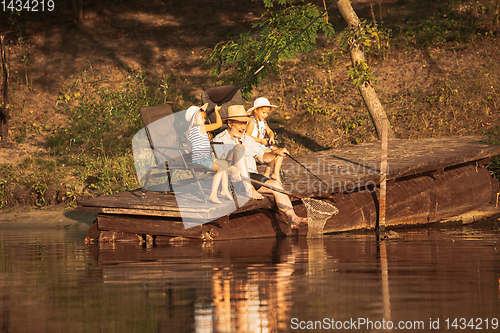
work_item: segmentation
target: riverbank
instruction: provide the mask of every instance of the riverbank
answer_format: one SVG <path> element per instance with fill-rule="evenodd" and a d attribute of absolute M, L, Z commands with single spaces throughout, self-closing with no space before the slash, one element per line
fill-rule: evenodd
<path fill-rule="evenodd" d="M 202 91 L 221 82 L 225 78 L 212 76 L 208 66 L 202 66 L 205 52 L 216 45 L 249 31 L 266 11 L 261 1 L 250 2 L 237 0 L 213 13 L 214 2 L 201 0 L 194 5 L 175 2 L 149 3 L 138 11 L 134 2 L 105 3 L 86 1 L 84 12 L 85 29 L 79 31 L 70 19 L 72 10 L 69 4 L 58 4 L 57 12 L 30 16 L 26 13 L 0 21 L 0 35 L 5 35 L 10 57 L 10 113 L 9 141 L 1 143 L 0 164 L 0 209 L 15 207 L 51 207 L 56 204 L 74 207 L 77 200 L 138 188 L 130 144 L 132 136 L 143 126 L 136 110 L 141 106 L 168 103 L 177 111 L 199 102 Z M 376 79 L 374 84 L 397 137 L 403 139 L 477 134 L 484 136 L 488 143 L 500 144 L 500 50 L 498 20 L 494 1 L 484 0 L 473 6 L 458 0 L 443 4 L 430 1 L 385 2 L 370 5 L 368 1 L 355 1 L 353 6 L 361 18 L 377 22 L 384 41 L 367 48 L 368 60 Z M 281 107 L 270 116 L 279 139 L 295 157 L 324 149 L 377 140 L 374 128 L 357 90 L 348 76 L 350 57 L 337 38 L 329 40 L 319 37 L 317 50 L 280 63 L 283 71 L 268 76 L 244 104 L 249 107 L 255 97 L 265 96 Z M 345 25 L 333 8 L 329 17 L 339 36 Z M 499 158 L 494 158 L 489 171 L 499 174 Z"/>
<path fill-rule="evenodd" d="M 28 207 L 24 207 L 15 209 L 5 209 L 0 216 L 0 229 L 19 229 L 24 227 L 32 229 L 35 228 L 77 230 L 86 233 L 93 223 L 97 215 L 97 214 L 77 212 L 75 209 L 66 207 L 61 205 L 40 209 L 29 209 Z"/>

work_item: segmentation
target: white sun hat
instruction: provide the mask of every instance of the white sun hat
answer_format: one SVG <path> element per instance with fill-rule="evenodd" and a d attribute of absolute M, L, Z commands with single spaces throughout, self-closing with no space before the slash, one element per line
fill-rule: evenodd
<path fill-rule="evenodd" d="M 208 107 L 208 103 L 207 103 L 200 107 L 196 106 L 191 106 L 186 110 L 185 117 L 186 121 L 190 122 L 194 118 L 195 114 L 199 111 L 206 111 L 207 107 Z"/>
<path fill-rule="evenodd" d="M 193 124 L 195 117 L 196 114 L 200 111 L 206 111 L 207 107 L 208 107 L 208 103 L 207 103 L 200 107 L 196 106 L 191 106 L 187 109 L 185 113 L 185 118 L 187 122 L 188 120 L 189 126 L 188 128 L 191 128 Z"/>
<path fill-rule="evenodd" d="M 249 115 L 253 114 L 253 111 L 258 108 L 267 106 L 273 109 L 277 108 L 279 107 L 275 105 L 271 105 L 268 99 L 264 97 L 260 97 L 256 99 L 253 104 L 253 107 L 247 110 L 247 114 Z"/>

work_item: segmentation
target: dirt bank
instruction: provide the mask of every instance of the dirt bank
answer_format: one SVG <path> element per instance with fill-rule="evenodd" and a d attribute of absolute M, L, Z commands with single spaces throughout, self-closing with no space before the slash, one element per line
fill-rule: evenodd
<path fill-rule="evenodd" d="M 24 209 L 10 210 L 0 214 L 0 229 L 14 228 L 16 229 L 25 227 L 34 228 L 61 228 L 81 231 L 86 232 L 93 223 L 96 218 L 96 214 L 84 213 L 78 212 L 73 209 L 69 209 L 60 206 L 51 208 L 32 210 Z"/>

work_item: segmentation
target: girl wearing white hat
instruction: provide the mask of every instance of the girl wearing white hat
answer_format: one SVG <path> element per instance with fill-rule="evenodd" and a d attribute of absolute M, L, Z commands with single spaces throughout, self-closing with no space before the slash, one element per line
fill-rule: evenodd
<path fill-rule="evenodd" d="M 268 99 L 264 97 L 259 97 L 253 102 L 253 107 L 246 111 L 249 116 L 254 116 L 253 121 L 249 121 L 246 129 L 246 133 L 254 138 L 258 145 L 266 152 L 271 152 L 275 143 L 274 133 L 267 124 L 266 119 L 271 112 L 279 106 L 271 105 Z M 276 158 L 268 162 L 264 175 L 274 179 L 279 180 L 279 174 L 283 158 L 284 157 L 278 156 Z M 275 167 L 272 175 L 270 175 L 271 168 Z M 267 133 L 268 138 L 265 137 Z"/>
<path fill-rule="evenodd" d="M 269 148 L 266 146 L 271 146 L 275 144 L 274 134 L 267 124 L 266 119 L 272 110 L 277 108 L 279 106 L 271 105 L 268 99 L 264 97 L 259 97 L 253 102 L 253 107 L 247 110 L 247 115 L 256 117 L 252 121 L 248 123 L 246 133 L 254 138 L 257 143 L 261 145 L 264 149 Z M 265 137 L 266 133 L 269 137 L 267 140 Z"/>
<path fill-rule="evenodd" d="M 209 200 L 215 203 L 221 203 L 217 195 L 217 191 L 220 183 L 222 182 L 221 195 L 233 201 L 232 196 L 228 188 L 228 165 L 227 161 L 214 158 L 207 132 L 215 130 L 222 126 L 222 120 L 219 113 L 221 106 L 215 106 L 216 123 L 207 125 L 205 123 L 207 117 L 206 110 L 208 103 L 201 107 L 192 106 L 187 109 L 185 114 L 185 118 L 189 123 L 188 136 L 191 146 L 191 150 L 192 162 L 202 165 L 217 172 L 213 179 Z"/>

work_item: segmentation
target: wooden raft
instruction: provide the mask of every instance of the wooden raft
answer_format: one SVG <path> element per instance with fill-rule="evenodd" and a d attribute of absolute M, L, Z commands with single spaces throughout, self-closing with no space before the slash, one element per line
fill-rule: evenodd
<path fill-rule="evenodd" d="M 381 141 L 376 141 L 357 145 L 348 146 L 338 149 L 327 150 L 295 158 L 304 165 L 330 187 L 327 187 L 294 161 L 288 158 L 283 163 L 282 169 L 286 175 L 284 186 L 288 191 L 307 196 L 322 196 L 328 194 L 349 191 L 373 184 L 379 184 Z M 387 179 L 391 180 L 431 172 L 440 172 L 446 168 L 461 165 L 475 161 L 487 163 L 491 156 L 500 155 L 500 145 L 494 145 L 478 144 L 482 137 L 476 136 L 464 136 L 462 137 L 446 137 L 411 140 L 390 140 L 388 147 L 388 162 Z"/>
<path fill-rule="evenodd" d="M 203 220 L 211 220 L 217 213 L 217 211 L 230 205 L 235 206 L 232 202 L 222 199 L 222 204 L 204 203 L 198 198 L 192 195 L 192 205 L 179 207 L 176 198 L 173 194 L 149 191 L 143 193 L 140 189 L 118 193 L 116 194 L 84 200 L 78 203 L 78 211 L 107 214 L 154 216 L 177 218 L 181 218 L 180 208 L 183 210 L 182 219 Z M 250 200 L 242 207 L 235 212 L 240 213 L 262 208 L 272 208 L 274 204 L 274 199 L 267 195 L 265 200 Z"/>
<path fill-rule="evenodd" d="M 379 182 L 379 176 L 381 145 L 379 141 L 367 143 L 313 153 L 296 159 L 321 179 L 328 187 L 320 182 L 312 175 L 290 158 L 285 159 L 282 168 L 285 173 L 284 186 L 286 190 L 304 196 L 327 196 L 335 192 L 350 191 Z M 410 140 L 393 140 L 389 141 L 388 165 L 388 180 L 431 172 L 475 161 L 484 161 L 495 155 L 500 155 L 500 146 L 493 145 L 477 144 L 482 139 L 478 136 L 466 136 L 462 137 L 447 137 Z M 106 214 L 152 216 L 175 218 L 181 217 L 175 195 L 156 192 L 147 192 L 143 195 L 140 189 L 102 197 L 83 200 L 78 203 L 78 211 Z M 222 206 L 215 204 L 202 204 L 200 199 L 193 196 L 191 205 L 182 207 L 183 218 L 202 219 L 211 219 Z M 274 207 L 273 196 L 266 196 L 265 200 L 251 200 L 233 213 L 240 213 L 260 209 L 270 209 Z M 223 199 L 223 205 L 229 205 L 233 203 Z"/>

